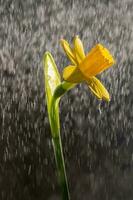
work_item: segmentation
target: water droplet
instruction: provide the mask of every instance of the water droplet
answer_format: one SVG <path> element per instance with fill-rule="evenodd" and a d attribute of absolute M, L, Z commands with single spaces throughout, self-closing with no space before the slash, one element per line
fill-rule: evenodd
<path fill-rule="evenodd" d="M 102 114 L 101 105 L 102 107 L 102 102 L 100 101 L 98 105 L 98 109 L 100 116 Z"/>

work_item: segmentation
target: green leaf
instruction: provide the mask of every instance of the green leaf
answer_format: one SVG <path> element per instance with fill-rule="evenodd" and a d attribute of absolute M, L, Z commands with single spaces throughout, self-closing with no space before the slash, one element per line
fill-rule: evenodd
<path fill-rule="evenodd" d="M 46 98 L 48 110 L 49 113 L 50 111 L 50 107 L 52 98 L 54 94 L 54 92 L 56 88 L 61 82 L 60 74 L 59 73 L 56 65 L 52 56 L 49 52 L 46 52 L 44 55 L 43 61 L 44 69 L 44 74 L 45 84 Z"/>
<path fill-rule="evenodd" d="M 59 73 L 56 65 L 52 56 L 49 52 L 46 52 L 43 59 L 44 71 L 45 85 L 46 99 L 48 111 L 48 115 L 51 129 L 52 135 L 52 137 L 56 137 L 59 135 L 60 131 L 59 114 L 59 102 L 60 98 L 56 98 L 55 95 L 55 91 L 60 84 L 61 82 L 60 74 Z"/>

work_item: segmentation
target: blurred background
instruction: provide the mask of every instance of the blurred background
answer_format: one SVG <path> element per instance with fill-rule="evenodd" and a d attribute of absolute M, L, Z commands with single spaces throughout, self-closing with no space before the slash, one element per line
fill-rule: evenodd
<path fill-rule="evenodd" d="M 80 84 L 69 92 L 62 98 L 60 106 L 61 134 L 71 197 L 72 200 L 133 200 L 133 103 L 133 11 L 133 1 L 131 0 L 64 0 L 0 0 L 0 200 L 60 200 L 60 189 L 57 182 L 56 169 L 53 150 L 51 142 L 51 136 L 45 100 L 43 71 L 42 60 L 43 55 L 46 50 L 51 52 L 61 74 L 63 69 L 69 62 L 62 50 L 59 43 L 60 38 L 65 38 L 71 43 L 74 35 L 79 35 L 83 42 L 86 53 L 99 41 L 109 49 L 116 59 L 116 63 L 114 66 L 98 76 L 102 81 L 110 93 L 111 97 L 110 103 L 100 102 L 92 95 L 86 85 Z"/>

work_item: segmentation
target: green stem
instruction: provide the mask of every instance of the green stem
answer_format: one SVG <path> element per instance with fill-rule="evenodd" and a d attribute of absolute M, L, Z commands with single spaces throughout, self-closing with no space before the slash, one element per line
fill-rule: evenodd
<path fill-rule="evenodd" d="M 63 153 L 61 140 L 60 131 L 59 114 L 59 112 L 55 112 L 58 110 L 59 100 L 62 95 L 70 89 L 76 85 L 74 84 L 69 83 L 65 82 L 62 82 L 55 90 L 54 94 L 52 98 L 50 109 L 50 122 L 52 134 L 52 142 L 54 150 L 55 157 L 57 168 L 58 176 L 61 189 L 62 193 L 62 196 L 63 200 L 70 200 L 69 190 L 68 187 L 68 183 L 67 179 L 65 166 L 64 162 L 64 158 Z"/>
<path fill-rule="evenodd" d="M 70 200 L 70 196 L 68 187 L 68 183 L 67 179 L 65 166 L 64 161 L 63 153 L 62 148 L 61 138 L 59 137 L 55 138 L 53 138 L 52 141 L 54 149 L 54 151 L 56 162 L 57 168 L 58 178 L 59 180 L 62 193 L 62 199 L 65 200 Z"/>
<path fill-rule="evenodd" d="M 50 108 L 50 123 L 52 135 L 52 137 L 58 137 L 60 134 L 60 130 L 59 115 L 59 109 L 58 111 L 60 97 L 62 96 L 69 90 L 75 86 L 75 84 L 70 83 L 63 81 L 65 82 L 63 82 L 57 86 L 52 97 Z"/>

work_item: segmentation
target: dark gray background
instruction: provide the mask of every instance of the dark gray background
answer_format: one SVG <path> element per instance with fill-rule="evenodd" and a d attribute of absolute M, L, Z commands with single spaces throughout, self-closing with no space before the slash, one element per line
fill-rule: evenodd
<path fill-rule="evenodd" d="M 86 85 L 81 84 L 66 94 L 61 101 L 61 131 L 68 178 L 71 196 L 72 200 L 133 200 L 133 126 L 132 122 L 133 116 L 133 82 L 132 78 L 133 72 L 133 0 L 114 0 L 110 1 L 104 0 L 76 0 L 51 0 L 0 0 L 0 200 L 53 200 L 60 199 L 60 189 L 57 182 L 55 163 L 51 141 L 50 129 L 47 114 L 44 89 L 44 82 L 42 60 L 43 53 L 48 49 L 52 54 L 56 62 L 60 73 L 69 62 L 63 53 L 59 44 L 59 40 L 63 37 L 71 42 L 74 35 L 78 34 L 82 40 L 85 47 L 86 54 L 93 45 L 99 42 L 105 45 L 112 53 L 116 59 L 116 65 L 98 76 L 106 86 L 110 93 L 112 98 L 110 103 L 101 103 L 92 95 Z"/>

